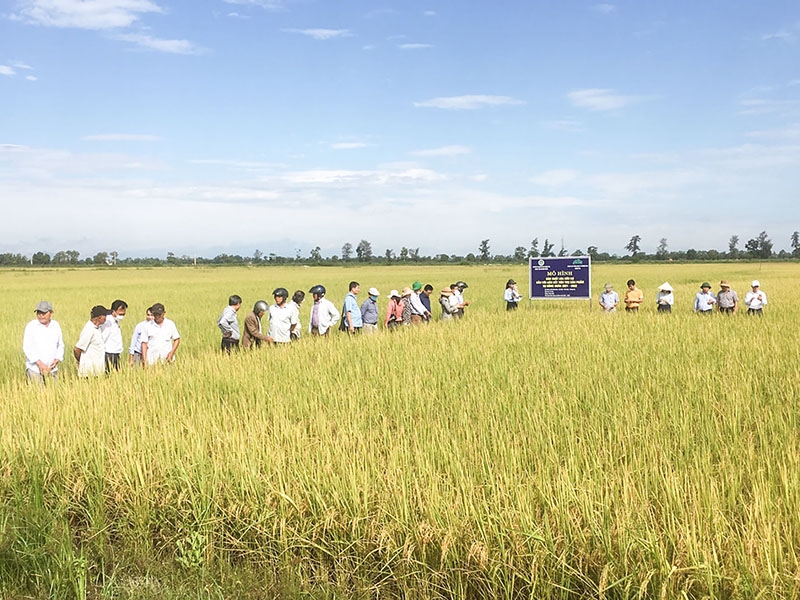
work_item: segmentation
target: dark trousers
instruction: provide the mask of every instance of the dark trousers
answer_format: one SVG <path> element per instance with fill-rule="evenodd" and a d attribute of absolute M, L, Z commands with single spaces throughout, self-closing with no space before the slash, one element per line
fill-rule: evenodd
<path fill-rule="evenodd" d="M 659 304 L 657 307 L 657 311 L 660 312 L 664 312 L 671 313 L 672 306 L 668 304 Z"/>
<path fill-rule="evenodd" d="M 518 308 L 518 303 L 516 302 L 507 302 L 507 306 L 506 309 L 507 311 L 514 310 Z"/>
<path fill-rule="evenodd" d="M 119 363 L 120 353 L 105 353 L 105 371 L 110 372 L 112 368 L 115 370 L 119 370 Z"/>
<path fill-rule="evenodd" d="M 734 310 L 734 307 L 720 307 L 719 309 L 720 313 L 729 314 L 733 314 Z"/>
<path fill-rule="evenodd" d="M 231 350 L 239 350 L 239 340 L 228 338 L 222 338 L 221 343 L 221 350 L 229 354 L 231 353 Z"/>
<path fill-rule="evenodd" d="M 755 309 L 749 308 L 747 312 L 748 315 L 756 315 L 760 317 L 763 316 L 763 312 L 761 308 L 757 309 Z"/>

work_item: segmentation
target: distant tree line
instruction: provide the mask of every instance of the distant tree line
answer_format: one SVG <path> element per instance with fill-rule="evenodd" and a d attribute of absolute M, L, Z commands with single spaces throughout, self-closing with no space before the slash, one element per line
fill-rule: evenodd
<path fill-rule="evenodd" d="M 585 249 L 568 250 L 562 239 L 556 251 L 555 243 L 545 238 L 540 247 L 539 238 L 535 238 L 526 246 L 517 246 L 512 254 L 491 254 L 490 239 L 480 240 L 476 252 L 463 255 L 451 254 L 421 255 L 419 247 L 403 247 L 397 252 L 389 247 L 380 255 L 374 254 L 370 241 L 362 240 L 354 247 L 349 241 L 342 246 L 340 255 L 324 256 L 319 245 L 312 249 L 308 256 L 303 256 L 299 249 L 290 257 L 273 253 L 265 254 L 257 248 L 251 257 L 234 254 L 220 254 L 211 258 L 168 252 L 165 258 L 151 257 L 120 258 L 116 251 L 101 251 L 81 259 L 79 252 L 74 250 L 59 251 L 52 256 L 44 252 L 36 252 L 29 256 L 16 253 L 0 253 L 0 266 L 68 266 L 91 265 L 124 266 L 232 265 L 301 264 L 307 265 L 380 264 L 431 263 L 436 264 L 466 264 L 479 263 L 518 264 L 537 257 L 590 256 L 595 262 L 642 262 L 794 259 L 800 258 L 800 232 L 794 231 L 790 237 L 790 250 L 773 251 L 773 244 L 765 230 L 746 241 L 743 248 L 739 248 L 740 240 L 738 235 L 731 236 L 726 250 L 707 249 L 669 250 L 667 238 L 661 238 L 654 253 L 650 254 L 641 251 L 642 236 L 633 235 L 625 247 L 627 254 L 621 255 L 598 252 L 598 246 L 592 245 Z"/>

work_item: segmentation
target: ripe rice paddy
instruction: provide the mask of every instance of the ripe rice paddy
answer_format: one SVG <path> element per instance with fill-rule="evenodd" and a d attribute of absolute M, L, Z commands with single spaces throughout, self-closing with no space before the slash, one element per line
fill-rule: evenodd
<path fill-rule="evenodd" d="M 530 302 L 507 314 L 501 297 L 509 276 L 527 286 L 525 267 L 432 267 L 6 270 L 0 277 L 0 597 L 71 598 L 295 597 L 716 598 L 787 597 L 800 596 L 800 436 L 798 432 L 800 283 L 797 264 L 728 264 L 703 265 L 599 265 L 592 270 L 594 301 Z M 239 322 L 257 299 L 268 299 L 275 286 L 306 290 L 320 282 L 338 307 L 352 278 L 384 294 L 417 280 L 439 289 L 457 279 L 467 280 L 468 315 L 462 320 L 353 339 L 333 331 L 330 339 L 304 339 L 288 348 L 265 348 L 228 357 L 220 355 L 216 321 L 231 292 L 245 298 Z M 176 364 L 148 371 L 127 369 L 99 380 L 78 380 L 71 350 L 92 306 L 120 297 L 131 305 L 122 329 L 126 339 L 151 303 L 161 301 L 183 336 Z M 21 342 L 23 327 L 40 299 L 52 300 L 68 351 L 58 386 L 41 391 L 25 382 Z M 770 300 L 764 317 L 693 316 L 690 305 L 701 281 L 725 279 L 744 297 L 751 279 L 759 278 Z M 627 278 L 634 277 L 647 296 L 640 315 L 602 314 L 595 300 L 603 282 L 612 280 L 621 296 Z M 655 287 L 667 279 L 676 288 L 676 305 L 671 315 L 655 314 Z M 310 297 L 301 311 L 305 330 L 309 319 Z"/>

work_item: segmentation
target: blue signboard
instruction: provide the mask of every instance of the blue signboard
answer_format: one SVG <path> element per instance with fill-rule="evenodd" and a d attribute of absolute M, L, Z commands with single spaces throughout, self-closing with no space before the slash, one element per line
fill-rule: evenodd
<path fill-rule="evenodd" d="M 547 257 L 531 258 L 529 262 L 530 286 L 530 299 L 591 299 L 590 257 L 586 256 L 579 257 Z"/>

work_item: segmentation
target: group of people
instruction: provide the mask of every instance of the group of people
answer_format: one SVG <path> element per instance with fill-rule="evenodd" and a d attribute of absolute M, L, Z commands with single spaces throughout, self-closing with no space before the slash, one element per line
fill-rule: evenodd
<path fill-rule="evenodd" d="M 84 377 L 94 376 L 119 369 L 124 347 L 120 323 L 126 315 L 128 306 L 124 300 L 119 299 L 112 301 L 110 310 L 101 304 L 91 308 L 89 320 L 85 324 L 73 349 L 73 355 L 78 363 L 78 375 Z M 23 337 L 23 350 L 26 361 L 26 373 L 29 380 L 43 385 L 49 380 L 56 381 L 59 365 L 64 361 L 65 349 L 62 330 L 58 322 L 52 318 L 54 309 L 50 301 L 40 301 L 34 309 L 36 317 L 26 325 Z M 146 318 L 135 327 L 128 351 L 129 364 L 145 366 L 174 360 L 175 354 L 180 343 L 180 336 L 174 322 L 165 316 L 166 312 L 164 304 L 156 303 L 146 310 Z"/>
<path fill-rule="evenodd" d="M 386 330 L 431 322 L 433 315 L 432 296 L 435 288 L 430 284 L 424 285 L 417 281 L 399 291 L 392 289 L 387 296 L 389 302 L 382 319 L 378 307 L 379 290 L 374 287 L 368 289 L 366 299 L 359 304 L 360 282 L 351 281 L 340 312 L 332 301 L 326 299 L 326 287 L 318 283 L 308 290 L 313 298 L 307 332 L 313 336 L 326 336 L 338 323 L 338 330 L 353 334 L 373 334 L 379 331 L 381 322 Z M 238 314 L 243 302 L 239 295 L 231 295 L 216 324 L 221 332 L 221 351 L 228 353 L 239 347 L 246 349 L 264 344 L 287 344 L 301 337 L 300 309 L 307 294 L 301 290 L 295 291 L 290 301 L 288 289 L 280 287 L 273 291 L 274 304 L 269 305 L 265 300 L 258 300 L 245 318 L 243 330 L 239 325 Z M 439 292 L 439 303 L 442 321 L 462 317 L 469 302 L 464 299 L 463 292 L 469 286 L 463 281 L 457 281 Z M 265 330 L 263 321 L 265 317 L 268 323 Z"/>
<path fill-rule="evenodd" d="M 740 303 L 737 292 L 733 290 L 727 280 L 720 280 L 720 288 L 716 295 L 711 290 L 711 283 L 703 282 L 700 287 L 700 291 L 696 294 L 693 305 L 694 312 L 703 315 L 711 315 L 715 311 L 726 314 L 736 314 L 739 309 Z M 747 308 L 747 314 L 761 316 L 767 303 L 766 293 L 762 291 L 758 280 L 752 280 L 751 289 L 744 297 L 744 304 Z M 644 301 L 644 294 L 636 285 L 635 280 L 631 279 L 627 281 L 627 289 L 622 301 L 627 312 L 637 312 Z M 657 312 L 671 312 L 674 304 L 674 290 L 669 283 L 665 282 L 659 286 L 656 298 Z M 605 312 L 615 312 L 620 303 L 619 295 L 615 292 L 611 283 L 606 283 L 599 299 L 599 304 Z"/>

